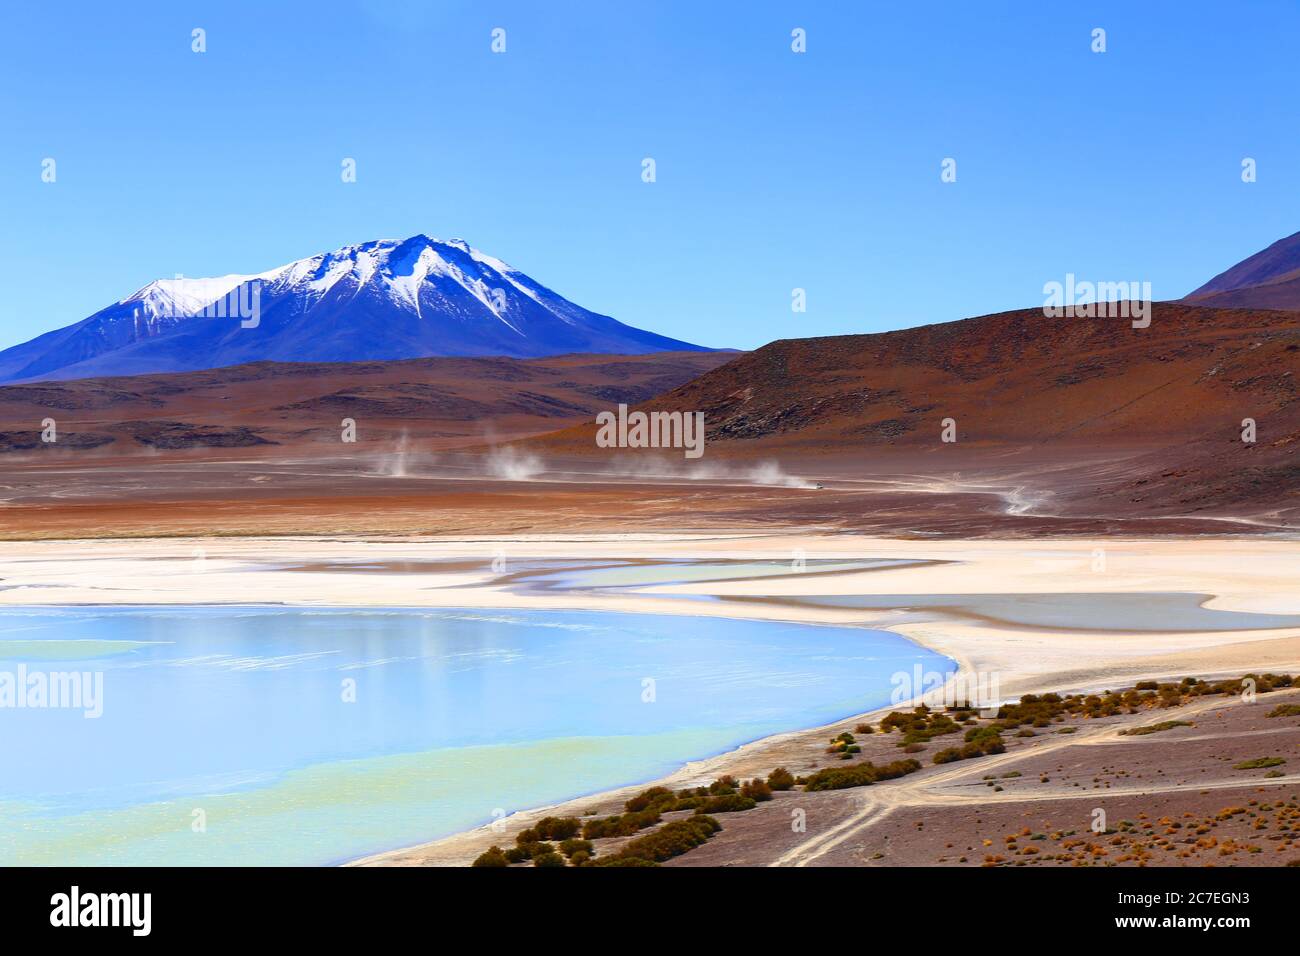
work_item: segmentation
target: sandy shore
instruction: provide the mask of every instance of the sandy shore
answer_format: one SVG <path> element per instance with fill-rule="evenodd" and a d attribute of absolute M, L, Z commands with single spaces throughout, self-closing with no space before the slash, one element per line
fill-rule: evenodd
<path fill-rule="evenodd" d="M 1250 671 L 1300 671 L 1300 625 L 1211 629 L 1172 612 L 1168 629 L 1128 630 L 1107 616 L 1108 595 L 1204 595 L 1204 608 L 1262 615 L 1300 615 L 1300 542 L 1263 537 L 1149 540 L 921 541 L 838 535 L 753 533 L 726 534 L 608 535 L 369 540 L 302 538 L 8 542 L 0 553 L 0 605 L 222 603 L 312 605 L 584 609 L 864 625 L 890 629 L 958 661 L 965 671 L 996 675 L 1001 694 L 1010 697 L 1033 691 L 1102 688 L 1146 677 L 1241 674 Z M 532 564 L 613 560 L 808 561 L 803 573 L 611 590 L 545 588 L 530 579 Z M 824 732 L 815 728 L 767 738 L 711 759 L 686 765 L 668 779 L 672 786 L 692 785 L 722 773 L 753 774 L 796 761 Z M 364 860 L 392 864 L 463 864 L 501 835 L 486 827 L 415 848 Z M 1070 619 L 1036 624 L 990 608 L 987 595 L 1074 595 Z M 913 565 L 816 574 L 818 560 L 897 559 Z M 812 606 L 802 598 L 877 595 L 878 608 Z M 619 791 L 561 804 L 566 813 L 617 800 Z M 512 817 L 512 830 L 541 810 Z M 934 607 L 934 595 L 946 595 L 947 605 Z"/>

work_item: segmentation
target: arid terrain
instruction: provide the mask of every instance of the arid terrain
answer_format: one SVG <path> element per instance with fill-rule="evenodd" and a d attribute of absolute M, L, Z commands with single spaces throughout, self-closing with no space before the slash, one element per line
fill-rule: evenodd
<path fill-rule="evenodd" d="M 1155 303 L 1149 328 L 1133 328 L 1129 319 L 1047 319 L 1040 310 L 1025 310 L 882 334 L 779 341 L 746 355 L 646 404 L 646 410 L 703 410 L 711 455 L 744 458 L 766 455 L 810 470 L 857 455 L 860 470 L 876 475 L 896 461 L 921 474 L 1022 482 L 1023 512 L 1043 511 L 1063 517 L 1163 518 L 1170 517 L 1249 518 L 1293 526 L 1300 507 L 1297 444 L 1300 440 L 1300 313 L 1202 308 L 1176 303 Z M 593 443 L 594 426 L 584 425 L 531 443 L 550 450 L 574 453 Z M 1246 418 L 1256 425 L 1255 442 L 1242 441 Z M 955 441 L 942 441 L 945 420 L 951 420 Z"/>
<path fill-rule="evenodd" d="M 1069 711 L 1018 726 L 964 712 L 944 735 L 911 744 L 877 726 L 896 707 L 754 742 L 672 773 L 652 825 L 592 840 L 597 859 L 636 853 L 641 838 L 687 830 L 692 849 L 656 861 L 673 865 L 1279 865 L 1297 860 L 1297 716 L 1272 707 L 1300 697 L 1289 682 L 1254 700 L 1238 691 L 1167 696 L 1183 680 L 1300 673 L 1293 534 L 1299 521 L 1300 313 L 1159 304 L 1148 329 L 1123 321 L 1047 320 L 1035 309 L 898 332 L 776 342 L 752 353 L 539 359 L 438 359 L 329 365 L 260 364 L 213 371 L 1 387 L 0 599 L 7 603 L 263 603 L 619 610 L 885 627 L 954 659 L 962 674 L 999 673 L 1004 698 L 1127 690 L 1123 706 L 1103 714 Z M 864 572 L 783 573 L 622 589 L 541 587 L 536 567 L 801 561 L 804 556 L 900 561 Z M 399 865 L 465 865 L 550 815 L 586 821 L 620 814 L 645 784 L 517 813 L 506 822 L 360 862 Z M 593 416 L 622 402 L 647 411 L 703 412 L 709 441 L 698 462 L 669 447 L 643 451 L 597 447 Z M 780 767 L 802 781 L 746 807 L 737 788 Z M 934 755 L 983 727 L 995 729 L 999 748 L 935 764 Z M 857 767 L 868 785 L 805 789 L 810 778 Z M 718 829 L 703 834 L 693 810 L 708 807 Z M 55 418 L 59 442 L 41 442 L 42 419 Z M 356 424 L 356 442 L 343 441 L 344 418 Z M 849 734 L 853 753 L 827 752 Z"/>
<path fill-rule="evenodd" d="M 920 768 L 899 778 L 829 790 L 781 789 L 749 809 L 714 810 L 711 815 L 722 827 L 707 843 L 659 863 L 671 866 L 1183 866 L 1300 865 L 1300 749 L 1300 692 L 1288 689 L 1261 695 L 1248 704 L 1234 696 L 1219 696 L 1110 718 L 1059 717 L 1020 736 L 1006 731 L 1005 752 L 935 765 L 933 755 L 955 743 L 942 736 L 911 750 Z M 900 733 L 879 730 L 880 715 L 831 727 L 769 756 L 800 779 L 869 762 L 883 767 L 905 758 Z M 581 822 L 626 812 L 623 804 L 633 792 L 573 803 Z M 500 833 L 476 832 L 475 847 L 506 846 L 541 814 L 532 814 Z M 825 743 L 847 732 L 862 750 L 849 764 L 826 752 Z M 620 853 L 635 837 L 594 840 L 595 859 Z M 690 819 L 693 810 L 664 810 L 662 822 Z M 679 789 L 710 785 L 706 775 L 697 773 Z M 750 760 L 755 778 L 765 779 L 771 771 Z M 569 807 L 547 810 L 552 817 L 568 812 Z M 960 748 L 964 725 L 953 734 Z M 399 854 L 382 862 L 403 862 Z"/>
<path fill-rule="evenodd" d="M 1300 432 L 1300 313 L 1217 309 L 1159 303 L 1148 329 L 1123 320 L 1048 320 L 1036 309 L 888 333 L 775 342 L 749 354 L 701 353 L 532 360 L 438 359 L 334 365 L 261 364 L 206 372 L 0 387 L 1 535 L 8 538 L 176 534 L 501 533 L 773 526 L 955 536 L 1078 534 L 1270 533 L 1296 528 L 1300 507 L 1300 473 L 1295 458 Z M 692 462 L 675 449 L 597 448 L 593 416 L 624 402 L 647 411 L 703 412 L 708 437 L 704 457 Z M 41 421 L 57 422 L 58 443 L 41 442 Z M 356 443 L 342 441 L 344 418 L 356 422 Z M 1242 440 L 1245 420 L 1254 422 L 1254 441 Z"/>
<path fill-rule="evenodd" d="M 25 452 L 67 456 L 90 449 L 127 456 L 144 451 L 159 453 L 212 448 L 266 449 L 270 446 L 338 445 L 344 417 L 358 422 L 358 443 L 418 443 L 422 449 L 481 443 L 551 430 L 564 423 L 586 418 L 615 402 L 636 403 L 675 387 L 735 356 L 726 352 L 684 352 L 629 356 L 579 355 L 527 360 L 504 358 L 439 358 L 343 363 L 262 362 L 203 371 L 42 382 L 0 387 L 0 453 Z M 57 443 L 42 443 L 40 421 L 52 416 L 59 427 Z"/>

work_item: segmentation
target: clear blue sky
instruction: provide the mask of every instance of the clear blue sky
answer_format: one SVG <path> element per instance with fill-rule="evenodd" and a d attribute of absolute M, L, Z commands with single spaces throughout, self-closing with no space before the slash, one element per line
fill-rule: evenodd
<path fill-rule="evenodd" d="M 774 338 L 889 329 L 1042 303 L 1042 283 L 1054 279 L 1151 280 L 1156 298 L 1178 297 L 1233 262 L 1300 228 L 1300 124 L 1296 106 L 1299 14 L 1293 2 L 679 2 L 373 0 L 6 4 L 0 14 L 0 246 L 7 283 L 0 305 L 0 348 L 80 319 L 157 277 L 254 272 L 349 243 L 417 234 L 464 238 L 586 307 L 655 331 L 714 346 L 754 347 Z M 807 289 L 807 314 L 790 313 L 791 288 Z M 791 28 L 807 29 L 808 53 L 790 52 Z M 1108 53 L 1090 52 L 1090 30 L 1106 28 Z M 206 28 L 208 53 L 191 53 L 191 28 Z M 490 52 L 491 28 L 507 29 L 507 53 Z M 357 159 L 358 183 L 340 182 L 342 158 Z M 1257 159 L 1259 182 L 1241 183 L 1240 161 Z M 957 183 L 939 182 L 944 157 L 957 159 Z M 57 183 L 40 182 L 43 158 L 57 159 Z M 657 160 L 658 182 L 640 181 L 644 156 Z"/>

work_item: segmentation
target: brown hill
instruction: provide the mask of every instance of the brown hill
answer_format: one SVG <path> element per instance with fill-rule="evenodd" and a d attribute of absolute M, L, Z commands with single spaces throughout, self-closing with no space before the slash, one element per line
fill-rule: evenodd
<path fill-rule="evenodd" d="M 258 363 L 196 372 L 45 382 L 0 387 L 0 450 L 57 455 L 95 448 L 103 453 L 200 448 L 256 448 L 265 452 L 276 446 L 318 442 L 339 443 L 341 420 L 353 418 L 361 435 L 369 439 L 406 437 L 429 449 L 481 442 L 487 437 L 520 437 L 586 418 L 613 402 L 638 402 L 672 388 L 730 359 L 735 353 L 686 352 L 630 356 L 574 355 L 531 360 L 500 358 L 442 358 L 346 363 Z M 58 441 L 52 445 L 40 442 L 41 421 L 54 418 Z"/>
<path fill-rule="evenodd" d="M 1221 308 L 1240 308 L 1300 310 L 1300 232 L 1278 241 L 1224 271 L 1185 297 L 1186 302 Z"/>
<path fill-rule="evenodd" d="M 1149 328 L 1133 328 L 1129 319 L 1048 319 L 1036 308 L 887 333 L 778 341 L 739 358 L 641 406 L 644 411 L 703 411 L 708 439 L 704 459 L 770 457 L 789 467 L 841 475 L 917 471 L 932 475 L 959 471 L 1024 476 L 1031 493 L 1054 496 L 1057 510 L 1094 513 L 1142 510 L 1165 516 L 1242 507 L 1251 514 L 1300 506 L 1300 468 L 1294 455 L 1300 438 L 1300 313 L 1214 309 L 1178 303 L 1156 303 Z M 555 454 L 598 457 L 613 453 L 595 447 L 596 426 L 588 423 L 528 443 Z M 1242 442 L 1243 419 L 1256 421 L 1257 442 Z M 955 421 L 956 443 L 940 441 L 945 418 Z M 618 451 L 616 457 L 665 454 Z"/>
<path fill-rule="evenodd" d="M 1049 319 L 1032 309 L 883 334 L 779 341 L 742 356 L 697 353 L 634 357 L 576 356 L 537 360 L 435 359 L 343 365 L 255 365 L 215 371 L 0 387 L 0 537 L 78 537 L 98 535 L 404 533 L 462 534 L 775 527 L 837 528 L 875 533 L 973 536 L 1234 533 L 1300 528 L 1300 412 L 1295 381 L 1300 354 L 1300 313 L 1218 309 L 1156 303 L 1150 328 L 1134 329 L 1128 320 Z M 635 452 L 596 448 L 593 418 L 622 401 L 645 410 L 703 412 L 708 441 L 700 461 L 666 450 Z M 44 417 L 58 421 L 57 448 L 38 442 Z M 358 443 L 340 443 L 339 422 L 356 418 Z M 1240 440 L 1244 418 L 1257 422 L 1257 442 Z M 954 419 L 957 441 L 941 442 L 944 418 Z"/>
<path fill-rule="evenodd" d="M 850 447 L 939 445 L 942 418 L 956 419 L 959 443 L 1051 446 L 1058 443 L 1163 444 L 1225 435 L 1236 439 L 1243 417 L 1254 417 L 1275 438 L 1300 426 L 1295 374 L 1300 368 L 1300 313 L 1213 309 L 1157 302 L 1150 328 L 1135 330 L 1127 319 L 1047 319 L 1040 310 L 1024 310 L 887 333 L 778 341 L 740 357 L 640 406 L 644 409 L 704 411 L 710 448 L 741 450 L 750 445 L 797 448 L 801 454 L 842 451 Z M 594 423 L 546 439 L 573 449 L 594 444 Z"/>

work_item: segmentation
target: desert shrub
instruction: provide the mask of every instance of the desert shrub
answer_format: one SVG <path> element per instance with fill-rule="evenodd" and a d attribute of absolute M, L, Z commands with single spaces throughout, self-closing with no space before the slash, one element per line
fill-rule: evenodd
<path fill-rule="evenodd" d="M 542 854 L 554 852 L 554 848 L 552 844 L 545 842 L 532 842 L 523 844 L 515 848 L 523 853 L 523 859 L 530 859 Z"/>
<path fill-rule="evenodd" d="M 770 788 L 775 791 L 788 791 L 795 785 L 795 778 L 789 771 L 782 767 L 777 767 L 769 775 L 767 781 Z"/>
<path fill-rule="evenodd" d="M 769 801 L 773 799 L 771 786 L 763 780 L 759 778 L 755 778 L 742 785 L 740 792 L 742 796 L 747 797 L 757 802 Z"/>
<path fill-rule="evenodd" d="M 610 837 L 628 836 L 659 822 L 661 818 L 660 810 L 648 809 L 640 812 L 620 814 L 587 821 L 583 826 L 582 835 L 584 839 L 596 839 Z"/>
<path fill-rule="evenodd" d="M 634 813 L 641 812 L 653 807 L 662 811 L 663 806 L 673 804 L 677 798 L 670 789 L 661 786 L 648 789 L 628 800 L 624 805 L 626 811 Z"/>
<path fill-rule="evenodd" d="M 933 758 L 934 764 L 940 764 L 1005 752 L 1005 746 L 999 733 L 991 726 L 970 729 L 967 734 L 967 742 L 960 747 L 947 748 L 936 753 Z"/>
<path fill-rule="evenodd" d="M 594 854 L 593 844 L 590 840 L 571 838 L 560 843 L 559 850 L 563 855 L 572 859 L 577 852 L 584 852 L 589 856 Z"/>
<path fill-rule="evenodd" d="M 935 737 L 958 732 L 963 727 L 958 721 L 970 721 L 974 712 L 967 707 L 949 708 L 952 716 L 948 713 L 935 713 L 923 704 L 909 713 L 895 711 L 883 718 L 879 727 L 882 733 L 889 733 L 896 729 L 900 731 L 901 739 L 897 746 L 905 748 L 914 744 L 924 744 Z"/>
<path fill-rule="evenodd" d="M 562 867 L 566 866 L 566 862 L 563 857 L 556 853 L 552 852 L 547 852 L 533 856 L 533 865 L 537 867 Z"/>
<path fill-rule="evenodd" d="M 709 785 L 707 792 L 711 795 L 718 795 L 735 793 L 738 787 L 738 782 L 732 775 L 724 775 Z"/>
<path fill-rule="evenodd" d="M 552 840 L 561 841 L 571 838 L 579 831 L 581 824 L 577 818 L 571 817 L 564 818 L 554 817 L 546 817 L 536 823 L 534 829 L 540 840 Z"/>
<path fill-rule="evenodd" d="M 1195 726 L 1191 723 L 1186 721 L 1170 720 L 1150 725 L 1127 729 L 1119 731 L 1119 735 L 1139 736 L 1152 734 L 1162 732 L 1182 726 Z"/>
<path fill-rule="evenodd" d="M 504 855 L 508 863 L 518 863 L 523 862 L 530 858 L 530 853 L 522 847 L 515 846 L 505 850 Z"/>
<path fill-rule="evenodd" d="M 850 767 L 822 769 L 806 778 L 804 786 L 806 791 L 817 791 L 832 790 L 871 785 L 882 780 L 897 778 L 921 769 L 921 765 L 916 759 L 908 758 L 877 767 L 870 761 Z"/>
<path fill-rule="evenodd" d="M 746 811 L 752 809 L 757 805 L 757 801 L 753 798 L 736 793 L 729 793 L 706 798 L 696 810 L 696 814 L 704 814 Z"/>
<path fill-rule="evenodd" d="M 658 865 L 656 862 L 639 857 L 631 857 L 611 856 L 588 862 L 587 866 L 612 867 L 654 867 Z"/>
<path fill-rule="evenodd" d="M 473 867 L 506 867 L 511 865 L 505 853 L 499 846 L 494 845 L 476 858 L 472 864 Z"/>
<path fill-rule="evenodd" d="M 916 727 L 906 730 L 903 736 L 903 743 L 914 743 L 927 741 L 935 737 L 958 732 L 962 726 L 946 715 L 936 715 L 931 717 L 927 725 L 923 728 Z"/>
<path fill-rule="evenodd" d="M 1241 770 L 1256 769 L 1260 769 L 1279 766 L 1286 762 L 1284 758 L 1278 757 L 1262 757 L 1244 761 L 1234 765 L 1234 769 Z"/>
<path fill-rule="evenodd" d="M 852 733 L 844 732 L 831 739 L 826 752 L 832 754 L 848 752 L 854 752 L 861 748 L 856 747 L 856 739 Z"/>
<path fill-rule="evenodd" d="M 591 854 L 586 851 L 579 850 L 569 857 L 571 866 L 581 866 L 587 863 L 591 858 Z"/>
<path fill-rule="evenodd" d="M 599 866 L 653 865 L 684 853 L 705 842 L 721 828 L 717 821 L 707 815 L 696 815 L 685 819 L 673 821 L 646 835 L 631 841 L 616 854 L 593 861 L 590 865 Z"/>
<path fill-rule="evenodd" d="M 868 735 L 874 732 L 872 725 L 868 723 L 860 723 L 855 726 L 854 731 L 856 734 Z"/>
<path fill-rule="evenodd" d="M 1289 717 L 1300 716 L 1300 704 L 1283 704 L 1277 706 L 1266 715 L 1268 718 L 1283 717 Z"/>

